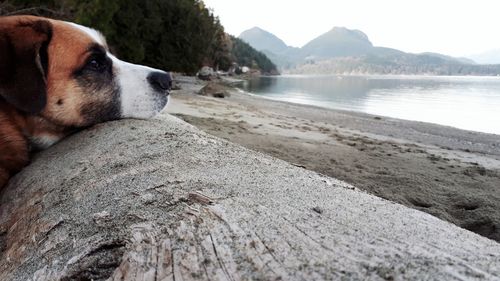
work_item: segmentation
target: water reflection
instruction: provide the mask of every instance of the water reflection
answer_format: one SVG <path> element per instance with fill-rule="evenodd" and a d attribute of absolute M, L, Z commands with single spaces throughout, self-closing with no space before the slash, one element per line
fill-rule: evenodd
<path fill-rule="evenodd" d="M 251 93 L 285 101 L 339 109 L 350 110 L 404 119 L 436 123 L 471 130 L 500 134 L 500 79 L 488 77 L 430 77 L 400 76 L 285 76 L 283 77 L 261 77 L 245 82 L 240 85 L 242 89 Z"/>

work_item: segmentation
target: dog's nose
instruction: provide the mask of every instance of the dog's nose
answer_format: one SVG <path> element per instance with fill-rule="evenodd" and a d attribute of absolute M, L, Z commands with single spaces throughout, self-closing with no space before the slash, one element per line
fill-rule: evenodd
<path fill-rule="evenodd" d="M 151 72 L 153 73 L 149 74 L 147 78 L 149 82 L 153 87 L 155 90 L 162 91 L 167 91 L 171 89 L 172 85 L 172 78 L 170 74 L 169 73 L 161 72 Z"/>

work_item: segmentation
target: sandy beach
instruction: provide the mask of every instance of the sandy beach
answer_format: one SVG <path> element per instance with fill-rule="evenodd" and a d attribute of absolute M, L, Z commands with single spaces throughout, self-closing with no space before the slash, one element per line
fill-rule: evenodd
<path fill-rule="evenodd" d="M 500 136 L 467 131 L 432 124 L 401 120 L 359 113 L 326 109 L 275 101 L 250 95 L 232 89 L 230 97 L 222 99 L 197 95 L 204 83 L 188 77 L 178 77 L 181 90 L 174 91 L 167 111 L 211 134 L 260 152 L 266 153 L 301 167 L 343 180 L 369 193 L 428 213 L 494 240 L 500 243 Z"/>

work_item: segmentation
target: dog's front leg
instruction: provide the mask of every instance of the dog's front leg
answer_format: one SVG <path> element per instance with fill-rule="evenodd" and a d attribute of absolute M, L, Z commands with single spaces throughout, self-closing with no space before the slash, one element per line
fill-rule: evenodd
<path fill-rule="evenodd" d="M 14 127 L 9 127 L 6 122 L 3 127 L 4 131 L 0 133 L 0 190 L 6 185 L 12 175 L 13 175 L 29 164 L 29 155 L 27 141 L 22 135 L 21 133 L 14 129 Z"/>
<path fill-rule="evenodd" d="M 18 172 L 29 163 L 28 159 L 24 157 L 20 158 L 16 158 L 11 161 L 9 166 L 5 166 L 5 164 L 4 163 L 0 163 L 0 190 L 7 184 L 11 176 Z"/>

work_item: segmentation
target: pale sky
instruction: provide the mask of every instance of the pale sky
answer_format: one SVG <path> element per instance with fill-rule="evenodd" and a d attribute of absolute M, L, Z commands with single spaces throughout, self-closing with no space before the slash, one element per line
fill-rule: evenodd
<path fill-rule="evenodd" d="M 413 53 L 428 51 L 457 56 L 476 54 L 487 50 L 500 48 L 500 0 L 410 0 L 347 0 L 343 1 L 331 0 L 203 0 L 219 17 L 227 32 L 237 36 L 244 30 L 257 26 L 269 31 L 285 41 L 288 45 L 300 47 L 312 39 L 336 26 L 342 26 L 352 29 L 358 29 L 366 33 L 374 45 L 394 48 Z"/>

